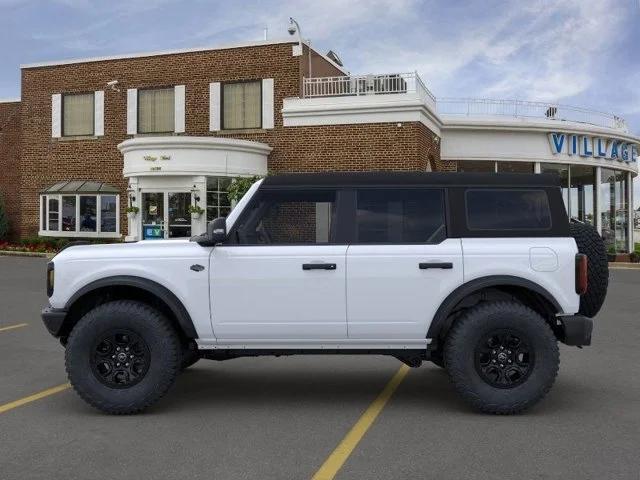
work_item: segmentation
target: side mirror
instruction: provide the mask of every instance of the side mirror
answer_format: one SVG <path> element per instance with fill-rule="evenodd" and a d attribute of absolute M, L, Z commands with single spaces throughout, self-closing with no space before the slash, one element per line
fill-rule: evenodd
<path fill-rule="evenodd" d="M 225 241 L 227 237 L 226 224 L 226 219 L 222 217 L 219 217 L 208 223 L 207 228 L 207 235 L 212 245 L 216 245 Z"/>
<path fill-rule="evenodd" d="M 214 246 L 225 241 L 227 237 L 226 226 L 226 219 L 222 217 L 218 217 L 207 224 L 207 233 L 193 237 L 190 240 L 196 242 L 202 246 Z"/>

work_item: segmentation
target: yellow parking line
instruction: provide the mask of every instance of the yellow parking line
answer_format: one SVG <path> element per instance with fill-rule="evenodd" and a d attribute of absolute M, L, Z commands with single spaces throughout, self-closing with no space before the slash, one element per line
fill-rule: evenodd
<path fill-rule="evenodd" d="M 19 328 L 24 327 L 28 325 L 27 323 L 20 323 L 22 324 L 18 324 L 5 327 L 0 327 L 0 332 L 6 331 Z"/>
<path fill-rule="evenodd" d="M 10 410 L 46 397 L 63 391 L 70 388 L 70 384 L 66 383 L 37 393 L 14 401 L 0 406 L 0 414 L 4 413 Z"/>
<path fill-rule="evenodd" d="M 311 480 L 332 480 L 341 468 L 378 416 L 399 385 L 403 380 L 409 370 L 408 366 L 402 365 L 375 400 L 371 404 L 315 474 Z"/>

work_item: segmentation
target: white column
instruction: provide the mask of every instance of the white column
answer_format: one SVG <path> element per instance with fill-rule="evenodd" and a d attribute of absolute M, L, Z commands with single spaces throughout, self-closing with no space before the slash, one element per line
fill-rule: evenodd
<path fill-rule="evenodd" d="M 141 193 L 138 186 L 138 180 L 136 177 L 129 178 L 129 187 L 134 190 L 133 196 L 135 197 L 135 201 L 129 203 L 129 193 L 127 192 L 126 206 L 138 206 L 140 209 L 137 215 L 133 216 L 127 215 L 127 234 L 124 240 L 128 242 L 141 240 L 141 219 L 143 214 L 141 206 L 142 205 L 141 198 Z"/>
<path fill-rule="evenodd" d="M 194 195 L 200 196 L 200 201 L 196 204 L 206 211 L 197 219 L 191 218 L 192 229 L 191 236 L 198 235 L 206 232 L 207 220 L 207 215 L 206 208 L 207 204 L 206 191 L 206 176 L 195 176 L 192 180 L 197 191 Z"/>
<path fill-rule="evenodd" d="M 600 196 L 601 188 L 600 190 L 601 182 L 601 167 L 596 167 L 595 181 L 594 192 L 595 194 L 594 205 L 595 225 L 597 230 L 600 235 L 602 234 L 601 215 L 600 205 L 601 201 Z"/>
<path fill-rule="evenodd" d="M 628 190 L 627 194 L 628 210 L 628 250 L 630 253 L 634 251 L 634 221 L 633 214 L 634 216 L 633 199 L 633 178 L 631 172 L 627 172 L 627 178 Z"/>

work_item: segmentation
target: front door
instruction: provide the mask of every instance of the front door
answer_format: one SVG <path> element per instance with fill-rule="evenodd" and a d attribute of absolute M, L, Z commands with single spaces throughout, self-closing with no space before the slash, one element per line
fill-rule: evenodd
<path fill-rule="evenodd" d="M 210 266 L 212 319 L 215 336 L 221 341 L 240 340 L 260 342 L 272 340 L 295 339 L 298 344 L 305 341 L 320 342 L 347 338 L 345 285 L 346 277 L 345 263 L 347 246 L 335 244 L 336 191 L 260 190 L 230 233 L 229 243 L 213 249 Z"/>
<path fill-rule="evenodd" d="M 357 191 L 354 240 L 347 251 L 347 294 L 349 338 L 425 340 L 428 327 L 434 314 L 446 296 L 463 282 L 462 252 L 460 239 L 447 238 L 443 189 L 427 188 L 397 189 L 365 189 Z"/>
<path fill-rule="evenodd" d="M 188 209 L 191 202 L 191 194 L 187 192 L 142 192 L 142 238 L 146 240 L 154 239 L 177 238 L 187 238 L 191 236 L 191 218 Z"/>

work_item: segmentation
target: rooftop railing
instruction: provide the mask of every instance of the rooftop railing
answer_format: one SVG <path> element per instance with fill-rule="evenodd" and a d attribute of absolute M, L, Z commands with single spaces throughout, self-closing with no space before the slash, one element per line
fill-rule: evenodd
<path fill-rule="evenodd" d="M 515 100 L 479 99 L 469 98 L 436 98 L 429 90 L 416 72 L 391 74 L 324 77 L 303 78 L 303 98 L 407 94 L 412 93 L 416 95 L 426 104 L 436 110 L 439 114 L 475 117 L 486 116 L 497 116 L 519 118 L 533 118 L 582 123 L 629 132 L 624 119 L 612 114 L 590 109 L 553 103 Z"/>
<path fill-rule="evenodd" d="M 553 103 L 512 100 L 478 99 L 464 98 L 440 98 L 437 102 L 437 110 L 439 114 L 471 116 L 502 116 L 520 118 L 534 118 L 582 123 L 608 128 L 621 130 L 627 133 L 628 129 L 625 120 L 615 115 L 590 109 Z"/>
<path fill-rule="evenodd" d="M 373 75 L 322 77 L 303 78 L 303 94 L 304 98 L 347 96 L 382 95 L 414 93 L 426 102 L 435 106 L 435 97 L 424 84 L 417 73 L 404 73 Z"/>

